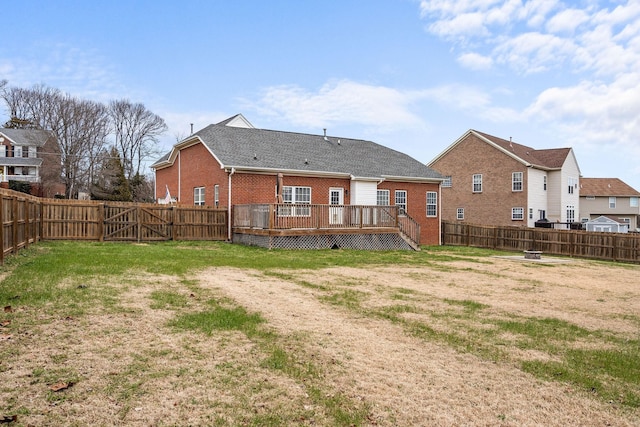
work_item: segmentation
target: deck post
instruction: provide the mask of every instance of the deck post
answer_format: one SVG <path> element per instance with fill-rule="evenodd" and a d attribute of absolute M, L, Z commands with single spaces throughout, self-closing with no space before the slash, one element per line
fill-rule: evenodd
<path fill-rule="evenodd" d="M 269 230 L 270 230 L 274 229 L 275 213 L 275 208 L 273 204 L 269 204 L 269 221 L 268 226 Z"/>

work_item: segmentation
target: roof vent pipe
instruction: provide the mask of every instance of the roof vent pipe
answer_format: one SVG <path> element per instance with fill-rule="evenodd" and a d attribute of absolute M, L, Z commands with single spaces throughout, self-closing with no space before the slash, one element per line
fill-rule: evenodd
<path fill-rule="evenodd" d="M 324 140 L 327 141 L 328 141 L 327 135 L 326 131 L 328 130 L 325 128 L 323 128 L 324 134 Z"/>

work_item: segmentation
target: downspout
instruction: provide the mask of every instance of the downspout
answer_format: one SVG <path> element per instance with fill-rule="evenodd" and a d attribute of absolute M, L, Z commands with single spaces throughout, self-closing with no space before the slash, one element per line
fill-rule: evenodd
<path fill-rule="evenodd" d="M 235 172 L 235 168 L 232 167 L 228 177 L 228 221 L 227 219 L 228 225 L 228 241 L 232 241 L 232 219 L 233 221 L 232 214 L 232 176 Z"/>
<path fill-rule="evenodd" d="M 439 211 L 438 216 L 438 221 L 439 225 L 438 230 L 439 246 L 443 245 L 442 244 L 442 181 L 440 181 L 438 191 L 438 193 L 440 201 L 438 208 Z"/>
<path fill-rule="evenodd" d="M 181 198 L 181 152 L 179 149 L 178 154 L 178 189 L 177 200 L 179 201 L 183 200 Z"/>

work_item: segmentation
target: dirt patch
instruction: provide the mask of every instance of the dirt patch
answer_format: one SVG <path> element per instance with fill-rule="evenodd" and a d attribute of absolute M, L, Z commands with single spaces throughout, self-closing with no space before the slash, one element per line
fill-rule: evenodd
<path fill-rule="evenodd" d="M 349 311 L 323 303 L 317 298 L 322 292 L 309 286 L 301 286 L 295 281 L 323 286 L 338 284 L 376 298 L 366 300 L 373 305 L 394 290 L 401 290 L 411 304 L 442 304 L 442 300 L 473 300 L 508 313 L 524 316 L 551 317 L 569 320 L 586 328 L 606 329 L 638 338 L 638 320 L 625 318 L 624 313 L 640 313 L 638 302 L 637 269 L 610 268 L 586 262 L 533 268 L 503 260 L 495 260 L 488 264 L 461 262 L 447 264 L 445 271 L 416 267 L 386 267 L 370 269 L 337 268 L 316 272 L 287 272 L 294 280 L 270 279 L 238 270 L 211 269 L 198 277 L 204 285 L 214 287 L 249 309 L 260 313 L 282 334 L 308 334 L 307 352 L 322 354 L 322 360 L 336 360 L 341 369 L 327 369 L 333 386 L 349 395 L 373 403 L 375 418 L 382 425 L 631 425 L 638 423 L 625 417 L 614 408 L 579 393 L 571 387 L 555 383 L 542 382 L 508 364 L 488 362 L 471 355 L 457 353 L 448 347 L 408 336 L 401 328 L 388 322 L 355 315 Z M 523 352 L 527 358 L 550 358 L 531 350 Z"/>

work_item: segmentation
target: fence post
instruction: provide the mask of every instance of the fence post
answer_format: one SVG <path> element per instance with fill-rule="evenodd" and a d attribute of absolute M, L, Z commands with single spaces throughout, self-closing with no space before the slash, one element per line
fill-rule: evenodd
<path fill-rule="evenodd" d="M 17 253 L 18 249 L 18 199 L 14 196 L 12 199 L 13 227 L 12 234 L 13 245 L 12 250 L 13 253 Z"/>
<path fill-rule="evenodd" d="M 139 244 L 141 242 L 142 232 L 142 210 L 141 206 L 137 206 L 136 208 L 137 226 L 137 240 Z"/>
<path fill-rule="evenodd" d="M 170 225 L 170 237 L 171 241 L 175 241 L 176 239 L 176 234 L 175 230 L 176 228 L 175 223 L 176 225 L 177 211 L 177 206 L 171 206 L 170 211 L 170 220 L 171 218 Z"/>
<path fill-rule="evenodd" d="M 30 204 L 29 200 L 25 198 L 24 205 L 25 212 L 24 225 L 24 233 L 25 243 L 24 247 L 28 249 L 30 237 L 30 227 L 29 218 L 30 220 L 29 212 Z"/>
<path fill-rule="evenodd" d="M 43 211 L 44 213 L 43 203 L 42 199 L 39 199 L 36 205 L 38 208 L 38 241 L 41 241 L 43 237 L 43 229 L 44 231 L 43 224 Z"/>
<path fill-rule="evenodd" d="M 98 217 L 97 232 L 98 236 L 97 237 L 99 242 L 103 242 L 104 240 L 105 229 L 104 225 L 105 219 L 105 204 L 101 202 L 98 206 Z"/>

